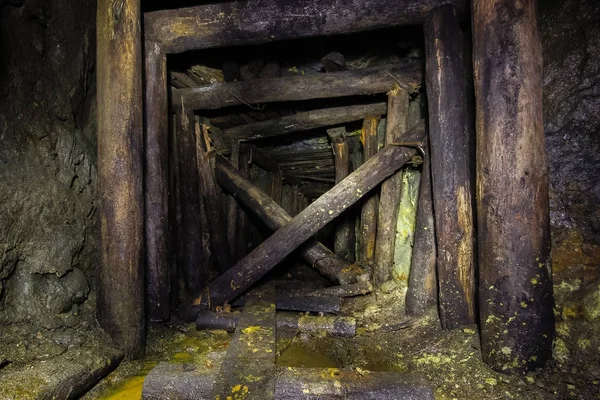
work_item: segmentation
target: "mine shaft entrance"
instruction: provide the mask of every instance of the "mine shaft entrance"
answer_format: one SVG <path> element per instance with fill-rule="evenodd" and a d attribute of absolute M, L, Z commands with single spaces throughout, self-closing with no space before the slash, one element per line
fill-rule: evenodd
<path fill-rule="evenodd" d="M 236 332 L 210 393 L 221 398 L 244 390 L 269 397 L 278 382 L 241 375 L 248 362 L 264 372 L 259 377 L 273 377 L 273 348 L 278 324 L 276 308 L 315 312 L 324 299 L 355 295 L 397 281 L 407 281 L 406 313 L 423 316 L 430 300 L 438 301 L 439 321 L 446 330 L 475 324 L 478 303 L 483 359 L 494 368 L 507 372 L 526 371 L 547 360 L 553 334 L 551 285 L 548 268 L 548 197 L 541 114 L 539 35 L 520 20 L 509 21 L 516 29 L 506 31 L 504 19 L 486 13 L 488 8 L 473 7 L 473 53 L 477 110 L 477 158 L 473 160 L 475 120 L 473 108 L 469 36 L 462 32 L 460 22 L 467 12 L 466 2 L 404 0 L 391 6 L 380 0 L 331 2 L 262 0 L 258 2 L 228 2 L 144 13 L 144 136 L 140 135 L 142 114 L 141 39 L 137 10 L 99 4 L 99 26 L 109 27 L 99 33 L 99 178 L 102 196 L 101 223 L 102 256 L 99 283 L 98 320 L 132 357 L 143 351 L 144 319 L 164 322 L 175 308 L 182 317 L 230 324 Z M 318 69 L 288 55 L 303 54 L 300 42 L 286 42 L 276 51 L 257 54 L 257 46 L 240 56 L 228 55 L 215 66 L 206 51 L 227 54 L 227 47 L 359 32 L 417 24 L 424 32 L 425 62 L 410 51 L 415 38 L 407 47 L 396 29 L 388 32 L 379 54 L 369 40 L 361 55 L 386 54 L 387 62 L 356 66 L 354 55 L 332 48 L 318 47 Z M 296 289 L 265 277 L 298 249 L 298 254 L 335 287 Z M 479 304 L 475 297 L 474 163 L 477 167 L 479 242 Z M 235 302 L 244 302 L 245 311 L 236 319 L 228 315 Z M 402 325 L 401 310 L 381 326 Z M 526 5 L 516 15 L 535 16 L 535 7 Z M 422 93 L 427 92 L 427 123 L 423 120 Z M 405 198 L 414 203 L 412 215 L 400 206 Z M 513 171 L 501 167 L 508 159 L 520 167 Z M 516 109 L 503 103 L 517 92 Z M 350 390 L 353 384 L 346 378 L 334 382 Z M 400 220 L 411 226 L 415 234 L 398 228 Z M 182 53 L 203 51 L 196 61 Z M 318 235 L 327 226 L 335 234 Z M 296 329 L 309 323 L 294 319 Z M 405 236 L 399 252 L 398 232 Z M 513 73 L 505 79 L 506 64 Z"/>

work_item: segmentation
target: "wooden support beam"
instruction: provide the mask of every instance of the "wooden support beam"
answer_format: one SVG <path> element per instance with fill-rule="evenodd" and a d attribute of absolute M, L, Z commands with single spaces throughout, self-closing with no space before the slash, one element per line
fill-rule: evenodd
<path fill-rule="evenodd" d="M 282 174 L 282 178 L 286 180 L 289 184 L 294 185 L 299 185 L 299 180 L 294 176 L 284 172 L 281 168 L 280 164 L 267 153 L 259 149 L 255 145 L 247 144 L 243 144 L 243 146 L 247 146 L 251 153 L 251 159 L 252 163 L 261 168 L 269 172 L 278 173 Z"/>
<path fill-rule="evenodd" d="M 99 0 L 97 4 L 97 77 L 98 164 L 100 243 L 100 261 L 97 284 L 97 318 L 100 325 L 123 350 L 129 359 L 141 356 L 144 351 L 145 330 L 144 309 L 144 240 L 143 156 L 142 75 L 142 48 L 140 26 L 140 2 L 135 0 L 124 3 L 116 0 Z"/>
<path fill-rule="evenodd" d="M 159 47 L 155 42 L 145 41 L 145 48 L 145 93 L 146 101 L 145 117 L 146 123 L 144 170 L 145 208 L 146 280 L 147 317 L 153 321 L 162 321 L 169 318 L 169 293 L 170 289 L 169 256 L 169 212 L 168 189 L 168 107 L 166 74 L 166 55 L 161 52 Z"/>
<path fill-rule="evenodd" d="M 356 239 L 355 230 L 355 215 L 350 211 L 340 217 L 340 220 L 336 226 L 334 245 L 334 252 L 339 256 L 351 262 L 355 262 L 355 243 Z M 349 147 L 347 139 L 347 135 L 345 127 L 339 127 L 326 130 L 330 140 L 335 159 L 335 183 L 337 184 L 347 177 L 350 173 L 349 154 Z"/>
<path fill-rule="evenodd" d="M 230 245 L 227 239 L 226 224 L 223 217 L 220 195 L 215 179 L 214 172 L 215 159 L 204 149 L 202 143 L 207 142 L 207 134 L 205 125 L 201 127 L 199 123 L 195 121 L 195 145 L 197 168 L 200 185 L 200 197 L 203 202 L 205 209 L 210 229 L 210 239 L 212 247 L 212 253 L 217 261 L 220 273 L 223 273 L 233 265 L 230 250 Z"/>
<path fill-rule="evenodd" d="M 271 399 L 274 388 L 276 371 L 276 314 L 274 288 L 264 286 L 251 292 L 243 312 L 238 322 L 237 328 L 223 361 L 209 396 L 203 398 L 218 399 L 238 398 Z"/>
<path fill-rule="evenodd" d="M 425 313 L 428 305 L 433 300 L 437 299 L 436 256 L 435 230 L 432 203 L 431 176 L 429 151 L 427 150 L 424 157 L 419 190 L 419 196 L 413 248 L 408 287 L 406 298 L 406 314 L 413 316 L 420 316 Z"/>
<path fill-rule="evenodd" d="M 477 201 L 479 242 L 479 303 L 483 360 L 493 369 L 507 373 L 522 372 L 542 365 L 550 357 L 554 331 L 553 299 L 550 269 L 550 235 L 548 177 L 548 164 L 544 138 L 542 104 L 542 50 L 536 15 L 536 2 L 532 0 L 514 2 L 503 0 L 477 1 L 473 2 L 473 27 L 476 107 L 477 111 Z"/>
<path fill-rule="evenodd" d="M 236 262 L 242 258 L 247 254 L 249 241 L 248 236 L 249 221 L 245 211 L 240 207 L 238 210 L 238 223 L 236 239 Z M 249 178 L 249 172 L 251 161 L 251 153 L 249 148 L 241 144 L 240 149 L 238 172 L 242 178 L 248 180 Z"/>
<path fill-rule="evenodd" d="M 359 251 L 359 260 L 366 266 L 372 266 L 374 260 L 376 236 L 377 228 L 378 194 L 374 192 L 369 194 L 362 205 L 361 216 L 361 248 Z M 377 135 L 377 128 L 380 118 L 378 117 L 369 117 L 364 120 L 361 135 L 361 140 L 363 147 L 363 165 L 377 154 L 378 150 Z"/>
<path fill-rule="evenodd" d="M 384 179 L 398 169 L 415 154 L 415 150 L 398 146 L 387 146 L 345 179 L 306 208 L 289 223 L 282 227 L 233 267 L 210 284 L 207 293 L 213 306 L 218 305 L 236 298 L 299 246 L 324 226 L 369 192 Z M 413 129 L 414 140 L 423 141 L 423 128 L 419 126 Z"/>
<path fill-rule="evenodd" d="M 412 92 L 422 81 L 421 63 L 416 60 L 403 60 L 400 64 L 333 73 L 301 75 L 295 76 L 226 83 L 217 83 L 207 86 L 172 90 L 172 106 L 179 107 L 183 101 L 188 109 L 198 110 L 205 109 L 218 109 L 223 107 L 247 104 L 257 104 L 287 101 L 293 101 L 384 93 L 392 89 L 397 82 L 401 83 L 407 91 Z"/>
<path fill-rule="evenodd" d="M 429 10 L 450 1 L 448 0 L 406 0 L 389 2 L 391 0 L 370 0 L 366 2 L 359 0 L 346 0 L 334 3 L 315 0 L 301 0 L 291 3 L 280 0 L 262 0 L 258 3 L 251 3 L 240 1 L 202 5 L 194 7 L 157 11 L 146 14 L 145 33 L 159 42 L 168 54 L 216 47 L 250 45 L 290 39 L 351 33 L 394 26 L 415 25 L 422 23 Z M 462 0 L 453 0 L 461 11 L 467 13 L 467 2 Z"/>
<path fill-rule="evenodd" d="M 196 293 L 204 286 L 208 264 L 208 255 L 203 254 L 202 235 L 200 185 L 198 171 L 193 167 L 197 165 L 196 155 L 195 118 L 193 112 L 183 109 L 177 112 L 177 157 L 178 161 L 181 219 L 180 237 L 178 237 L 180 253 L 178 259 L 181 263 L 179 270 L 183 272 L 186 288 L 192 293 Z"/>
<path fill-rule="evenodd" d="M 226 160 L 218 158 L 216 168 L 216 176 L 218 183 L 256 215 L 269 229 L 276 231 L 292 221 L 292 217 L 280 206 L 259 189 L 241 176 Z M 331 280 L 335 282 L 340 281 L 345 282 L 356 280 L 356 275 L 345 261 L 336 256 L 322 244 L 311 238 L 300 250 L 300 254 L 313 266 Z"/>
<path fill-rule="evenodd" d="M 460 30 L 457 10 L 451 4 L 433 10 L 427 18 L 424 27 L 426 51 L 426 83 L 429 112 L 433 200 L 435 216 L 437 253 L 437 270 L 439 282 L 440 314 L 442 325 L 445 329 L 452 329 L 475 323 L 475 294 L 473 221 L 471 175 L 468 144 L 473 133 L 473 113 L 469 99 L 470 94 L 465 67 L 464 52 L 464 41 Z"/>
<path fill-rule="evenodd" d="M 231 255 L 234 262 L 238 260 L 236 248 L 237 248 L 236 242 L 237 236 L 238 213 L 239 211 L 237 200 L 231 194 L 228 198 L 227 219 L 226 223 L 227 225 L 227 239 L 232 253 Z M 235 169 L 239 169 L 240 153 L 240 143 L 235 141 L 232 145 L 229 160 L 231 164 Z"/>
<path fill-rule="evenodd" d="M 380 116 L 386 113 L 386 103 L 375 103 L 373 104 L 336 107 L 299 113 L 277 119 L 269 120 L 240 126 L 224 130 L 224 134 L 234 140 L 255 140 L 284 135 L 307 130 L 329 126 L 338 125 L 350 122 L 357 121 L 369 116 Z"/>
<path fill-rule="evenodd" d="M 394 264 L 394 251 L 396 243 L 396 229 L 398 222 L 398 214 L 401 196 L 402 182 L 402 172 L 398 171 L 383 182 L 380 190 L 379 209 L 376 229 L 375 258 L 373 273 L 373 283 L 379 286 L 391 278 Z M 409 93 L 396 86 L 388 95 L 388 108 L 385 133 L 385 144 L 401 142 L 403 134 L 407 131 L 407 125 L 409 101 Z"/>
<path fill-rule="evenodd" d="M 283 175 L 281 169 L 277 169 L 276 171 L 269 173 L 271 174 L 270 191 L 270 196 L 277 204 L 281 205 L 282 199 L 283 179 Z"/>

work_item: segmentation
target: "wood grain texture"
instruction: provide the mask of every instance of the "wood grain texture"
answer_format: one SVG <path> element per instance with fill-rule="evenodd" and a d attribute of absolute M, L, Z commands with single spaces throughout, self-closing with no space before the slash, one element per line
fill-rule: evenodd
<path fill-rule="evenodd" d="M 473 2 L 474 70 L 475 74 L 477 150 L 477 196 L 480 281 L 479 285 L 482 350 L 483 359 L 493 369 L 508 373 L 523 372 L 541 365 L 550 357 L 554 330 L 553 299 L 550 271 L 550 240 L 548 178 L 548 163 L 544 139 L 542 105 L 542 56 L 541 41 L 536 18 L 536 2 L 532 0 L 518 1 L 493 0 Z"/>
<path fill-rule="evenodd" d="M 401 196 L 402 182 L 402 172 L 398 171 L 384 181 L 380 190 L 374 262 L 373 281 L 374 285 L 380 285 L 391 278 L 394 264 L 394 253 L 396 242 L 396 229 L 398 222 L 398 215 Z M 399 88 L 394 88 L 388 95 L 388 107 L 385 134 L 385 143 L 396 143 L 402 141 L 402 134 L 406 132 L 407 128 L 409 97 L 409 93 Z"/>
<path fill-rule="evenodd" d="M 208 48 L 266 43 L 271 41 L 350 33 L 396 26 L 419 24 L 423 22 L 428 11 L 442 4 L 451 2 L 456 4 L 461 12 L 466 14 L 467 2 L 463 0 L 342 0 L 334 2 L 324 2 L 316 0 L 299 0 L 291 2 L 283 0 L 260 0 L 255 2 L 235 1 L 193 7 L 152 12 L 145 15 L 145 33 L 159 42 L 168 54 Z"/>
<path fill-rule="evenodd" d="M 338 107 L 302 112 L 288 116 L 234 127 L 224 130 L 224 134 L 234 140 L 252 140 L 263 139 L 318 128 L 337 125 L 360 120 L 369 116 L 386 114 L 386 103 L 375 103 L 373 104 Z"/>
<path fill-rule="evenodd" d="M 183 101 L 188 109 L 198 110 L 205 109 L 216 109 L 224 107 L 247 104 L 257 104 L 287 101 L 297 101 L 335 97 L 369 95 L 390 91 L 399 81 L 410 92 L 423 80 L 420 63 L 416 60 L 402 60 L 400 64 L 333 73 L 314 74 L 225 83 L 217 83 L 205 86 L 182 89 L 172 89 L 172 106 L 179 107 Z"/>
<path fill-rule="evenodd" d="M 471 174 L 468 144 L 473 132 L 473 112 L 469 102 L 469 86 L 465 67 L 463 38 L 460 30 L 457 10 L 452 5 L 445 5 L 434 10 L 428 15 L 424 27 L 426 50 L 426 83 L 429 112 L 429 134 L 431 150 L 432 191 L 436 225 L 437 271 L 439 283 L 440 316 L 444 329 L 453 329 L 475 323 L 475 286 L 473 220 Z"/>
<path fill-rule="evenodd" d="M 169 259 L 170 254 L 169 225 L 168 172 L 168 150 L 169 146 L 167 90 L 166 73 L 166 55 L 161 52 L 159 47 L 155 42 L 145 41 L 145 48 L 145 121 L 145 145 L 144 172 L 146 271 L 146 291 L 147 317 L 153 321 L 162 321 L 169 318 L 170 282 Z"/>
<path fill-rule="evenodd" d="M 358 258 L 361 263 L 368 267 L 372 267 L 374 262 L 376 237 L 377 231 L 377 217 L 379 198 L 377 191 L 369 194 L 363 202 L 361 212 L 360 233 L 361 237 Z M 377 133 L 377 127 L 381 117 L 369 117 L 364 119 L 361 135 L 361 140 L 363 147 L 363 166 L 370 159 L 377 154 L 378 150 Z"/>
<path fill-rule="evenodd" d="M 98 135 L 98 180 L 99 190 L 100 262 L 97 279 L 97 318 L 100 325 L 124 351 L 128 358 L 135 358 L 143 355 L 145 335 L 144 306 L 144 240 L 143 155 L 143 143 L 142 50 L 140 26 L 140 2 L 135 0 L 124 3 L 116 0 L 99 0 L 97 4 L 97 101 Z"/>

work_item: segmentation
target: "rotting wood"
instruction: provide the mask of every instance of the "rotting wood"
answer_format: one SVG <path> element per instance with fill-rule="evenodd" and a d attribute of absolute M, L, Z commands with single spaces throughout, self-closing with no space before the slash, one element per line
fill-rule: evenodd
<path fill-rule="evenodd" d="M 195 132 L 196 138 L 195 143 L 197 171 L 199 176 L 200 185 L 200 196 L 204 204 L 210 228 L 210 238 L 212 247 L 212 251 L 217 261 L 221 274 L 233 265 L 231 257 L 230 248 L 227 238 L 226 225 L 223 217 L 219 193 L 214 174 L 214 166 L 215 162 L 214 155 L 210 155 L 202 146 L 202 142 L 206 141 L 207 134 L 206 127 L 195 121 Z"/>
<path fill-rule="evenodd" d="M 281 205 L 282 201 L 282 195 L 283 175 L 281 169 L 277 169 L 276 171 L 269 173 L 271 174 L 270 179 L 271 177 L 270 188 L 270 196 L 277 204 Z"/>
<path fill-rule="evenodd" d="M 431 177 L 429 151 L 427 150 L 424 155 L 419 192 L 418 208 L 410 273 L 405 305 L 407 315 L 420 316 L 426 312 L 428 304 L 437 300 L 436 258 L 435 228 L 432 204 Z M 436 298 L 431 298 L 433 293 Z"/>
<path fill-rule="evenodd" d="M 341 297 L 331 296 L 312 296 L 288 292 L 278 289 L 277 288 L 275 303 L 277 310 L 288 311 L 324 313 L 336 314 L 340 312 L 341 310 L 343 300 Z M 233 302 L 232 305 L 236 307 L 244 306 L 248 296 L 243 296 Z"/>
<path fill-rule="evenodd" d="M 235 263 L 238 259 L 236 248 L 237 248 L 236 242 L 237 236 L 238 213 L 239 211 L 237 201 L 231 194 L 228 198 L 227 217 L 227 235 L 228 245 L 231 250 L 232 259 Z M 240 147 L 240 143 L 235 141 L 232 145 L 229 160 L 232 165 L 235 169 L 239 169 Z"/>
<path fill-rule="evenodd" d="M 97 4 L 97 80 L 98 166 L 100 250 L 100 261 L 97 280 L 97 318 L 100 325 L 124 351 L 128 358 L 140 357 L 144 351 L 145 330 L 144 309 L 144 241 L 143 152 L 143 120 L 142 67 L 141 13 L 139 0 L 126 2 L 111 0 L 99 0 Z"/>
<path fill-rule="evenodd" d="M 179 244 L 178 248 L 181 252 L 177 258 L 181 263 L 179 270 L 183 272 L 186 289 L 193 294 L 197 293 L 204 286 L 209 258 L 203 251 L 203 238 L 202 232 L 199 176 L 196 165 L 195 115 L 184 108 L 177 113 L 177 153 L 179 176 L 180 205 L 181 213 Z"/>
<path fill-rule="evenodd" d="M 437 273 L 439 281 L 440 318 L 444 329 L 453 329 L 475 323 L 475 304 L 474 245 L 471 174 L 468 144 L 473 133 L 473 113 L 469 99 L 470 94 L 464 58 L 464 43 L 460 29 L 457 10 L 451 4 L 434 9 L 426 20 L 424 27 L 426 54 L 426 83 L 429 113 L 433 206 L 434 211 L 437 254 Z"/>
<path fill-rule="evenodd" d="M 246 255 L 248 250 L 248 232 L 249 224 L 248 217 L 245 210 L 240 206 L 238 209 L 238 225 L 236 233 L 236 250 L 235 248 L 236 256 L 235 258 L 237 262 Z M 238 171 L 242 178 L 248 180 L 249 178 L 249 170 L 251 162 L 251 151 L 246 145 L 240 144 L 239 164 Z"/>
<path fill-rule="evenodd" d="M 198 110 L 205 109 L 216 109 L 229 106 L 289 101 L 296 101 L 325 98 L 362 95 L 369 95 L 388 92 L 398 81 L 409 91 L 413 91 L 422 81 L 421 64 L 416 60 L 405 60 L 401 64 L 334 73 L 302 75 L 289 77 L 265 79 L 243 82 L 220 83 L 187 89 L 172 89 L 172 106 L 179 107 L 183 101 L 188 109 Z"/>
<path fill-rule="evenodd" d="M 307 207 L 290 222 L 274 233 L 248 255 L 233 267 L 210 284 L 206 295 L 210 297 L 211 304 L 215 306 L 234 299 L 244 292 L 254 283 L 320 229 L 361 198 L 410 159 L 415 153 L 414 148 L 406 148 L 399 146 L 387 146 L 345 179 Z M 407 137 L 413 137 L 417 141 L 422 141 L 424 135 L 422 125 L 413 128 Z"/>
<path fill-rule="evenodd" d="M 366 196 L 366 200 L 363 202 L 361 212 L 361 237 L 359 253 L 359 261 L 370 268 L 373 266 L 375 252 L 375 248 L 377 228 L 377 220 L 378 204 L 379 198 L 377 193 L 373 192 Z M 363 147 L 363 166 L 370 159 L 376 155 L 378 151 L 377 134 L 377 129 L 380 118 L 375 116 L 365 118 L 361 133 L 361 140 Z"/>
<path fill-rule="evenodd" d="M 193 7 L 158 11 L 145 14 L 145 34 L 155 40 L 159 41 L 164 51 L 169 54 L 209 48 L 267 43 L 272 41 L 351 33 L 394 26 L 417 25 L 423 22 L 429 10 L 448 2 L 448 0 L 406 0 L 391 2 L 387 0 L 370 0 L 366 2 L 359 0 L 348 0 L 333 3 L 314 0 L 299 0 L 291 3 L 280 0 L 263 0 L 259 5 L 242 1 L 234 1 L 223 3 L 207 4 Z M 463 0 L 453 0 L 459 10 L 466 15 L 468 4 Z"/>
<path fill-rule="evenodd" d="M 312 290 L 308 292 L 308 295 L 315 296 L 332 296 L 347 297 L 351 297 L 368 294 L 373 290 L 371 283 L 367 281 L 361 281 L 356 283 L 322 288 Z"/>
<path fill-rule="evenodd" d="M 391 278 L 394 264 L 394 251 L 396 243 L 396 231 L 402 186 L 402 172 L 398 171 L 384 181 L 381 186 L 377 219 L 374 264 L 372 276 L 375 285 L 380 285 Z M 396 86 L 388 94 L 388 107 L 385 132 L 385 143 L 396 143 L 402 141 L 402 135 L 407 131 L 407 126 L 409 99 L 409 93 Z"/>
<path fill-rule="evenodd" d="M 292 221 L 292 217 L 280 206 L 259 189 L 243 177 L 224 159 L 218 157 L 216 165 L 216 174 L 217 182 L 256 215 L 269 229 L 276 231 Z M 300 248 L 300 253 L 309 263 L 334 282 L 351 282 L 356 280 L 356 273 L 348 263 L 338 257 L 323 245 L 314 239 L 310 239 Z"/>
<path fill-rule="evenodd" d="M 182 282 L 183 276 L 179 268 L 181 264 L 179 258 L 182 253 L 180 243 L 178 239 L 181 235 L 180 229 L 181 225 L 181 219 L 179 177 L 177 154 L 177 133 L 176 124 L 177 114 L 172 114 L 169 135 L 169 213 L 170 225 L 169 239 L 171 252 L 170 257 L 171 278 L 170 281 L 171 286 L 170 295 L 170 310 L 175 312 L 179 303 L 184 300 L 184 292 L 179 288 Z"/>
<path fill-rule="evenodd" d="M 372 104 L 338 107 L 302 112 L 292 115 L 270 120 L 243 125 L 224 130 L 224 134 L 230 137 L 234 140 L 252 140 L 263 139 L 318 128 L 337 125 L 360 120 L 368 116 L 381 115 L 385 115 L 387 107 L 385 103 L 374 103 Z"/>
<path fill-rule="evenodd" d="M 521 373 L 542 365 L 550 358 L 554 333 L 553 295 L 550 268 L 550 240 L 548 164 L 544 138 L 542 103 L 542 45 L 536 17 L 536 2 L 532 0 L 517 2 L 493 0 L 473 2 L 473 26 L 477 141 L 477 196 L 479 247 L 479 312 L 483 360 L 493 369 L 507 373 Z"/>
<path fill-rule="evenodd" d="M 433 391 L 425 379 L 419 376 L 390 372 L 360 371 L 332 368 L 325 369 L 315 368 L 302 368 L 290 367 L 281 370 L 277 378 L 275 389 L 275 399 L 302 400 L 309 398 L 346 399 L 413 399 L 430 400 L 434 399 Z"/>
<path fill-rule="evenodd" d="M 169 301 L 170 282 L 169 259 L 170 250 L 169 241 L 168 161 L 168 115 L 166 71 L 166 55 L 161 52 L 159 46 L 151 41 L 145 41 L 145 87 L 146 107 L 145 118 L 146 122 L 144 172 L 146 271 L 146 291 L 147 317 L 153 321 L 162 321 L 168 319 L 170 310 Z"/>
<path fill-rule="evenodd" d="M 275 381 L 276 337 L 276 311 L 274 301 L 274 288 L 264 286 L 252 291 L 249 295 L 243 312 L 238 322 L 237 327 L 211 391 L 210 399 L 244 398 L 253 399 L 272 399 Z"/>
<path fill-rule="evenodd" d="M 340 216 L 339 221 L 336 225 L 334 244 L 334 252 L 339 256 L 351 262 L 355 262 L 355 216 L 352 209 Z M 349 149 L 345 127 L 339 127 L 326 130 L 330 140 L 335 159 L 335 184 L 340 182 L 349 175 L 350 166 L 349 161 Z"/>

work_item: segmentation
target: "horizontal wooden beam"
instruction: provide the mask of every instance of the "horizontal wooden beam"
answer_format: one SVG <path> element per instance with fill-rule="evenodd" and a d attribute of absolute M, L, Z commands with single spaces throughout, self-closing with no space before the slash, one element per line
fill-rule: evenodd
<path fill-rule="evenodd" d="M 218 109 L 223 107 L 247 104 L 254 104 L 289 101 L 293 101 L 384 93 L 392 89 L 395 84 L 400 84 L 407 92 L 412 92 L 422 81 L 421 63 L 415 59 L 409 59 L 395 65 L 332 73 L 315 74 L 226 83 L 217 83 L 205 86 L 180 89 L 172 89 L 172 106 L 180 107 L 182 103 L 189 109 L 195 110 L 208 109 Z"/>
<path fill-rule="evenodd" d="M 224 130 L 224 134 L 234 140 L 254 140 L 261 139 L 329 126 L 337 125 L 350 122 L 357 121 L 369 116 L 376 116 L 385 115 L 387 108 L 386 103 L 373 103 L 375 104 L 358 105 L 339 107 L 334 107 L 325 109 L 313 110 L 279 118 L 240 126 Z"/>
<path fill-rule="evenodd" d="M 467 0 L 339 0 L 334 2 L 315 0 L 260 0 L 251 2 L 239 0 L 222 3 L 208 4 L 186 8 L 156 11 L 145 14 L 144 28 L 146 36 L 161 46 L 163 52 L 171 54 L 200 49 L 257 44 L 278 40 L 344 34 L 396 26 L 421 24 L 430 10 L 446 3 L 454 3 L 460 12 L 466 15 L 467 7 Z"/>

